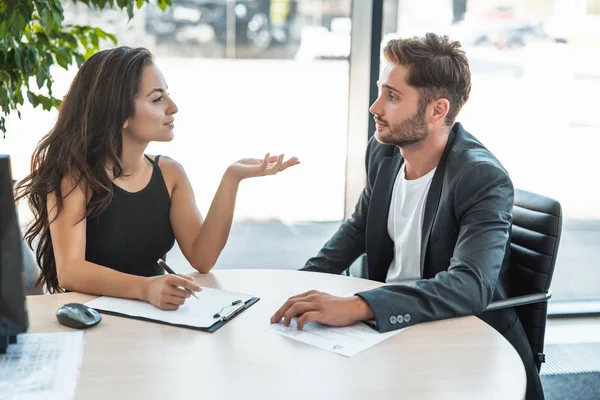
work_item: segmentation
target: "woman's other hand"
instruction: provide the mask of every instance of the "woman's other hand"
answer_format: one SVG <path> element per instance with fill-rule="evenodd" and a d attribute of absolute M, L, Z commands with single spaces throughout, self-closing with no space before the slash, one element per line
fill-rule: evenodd
<path fill-rule="evenodd" d="M 292 166 L 299 164 L 300 162 L 297 157 L 292 157 L 284 161 L 284 154 L 271 156 L 268 152 L 263 159 L 246 158 L 238 161 L 229 166 L 226 173 L 230 176 L 240 181 L 247 178 L 257 177 L 270 175 L 274 175 Z"/>

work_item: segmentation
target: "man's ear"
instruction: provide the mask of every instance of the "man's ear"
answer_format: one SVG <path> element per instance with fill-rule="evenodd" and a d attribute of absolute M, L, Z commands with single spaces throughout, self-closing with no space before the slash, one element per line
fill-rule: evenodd
<path fill-rule="evenodd" d="M 128 121 L 129 123 L 128 119 L 127 119 L 124 124 L 123 127 L 123 129 L 127 129 L 128 125 Z"/>
<path fill-rule="evenodd" d="M 434 101 L 432 107 L 433 105 L 431 116 L 433 121 L 437 122 L 441 120 L 443 121 L 447 115 L 450 109 L 450 105 L 449 101 L 445 98 L 441 98 Z"/>

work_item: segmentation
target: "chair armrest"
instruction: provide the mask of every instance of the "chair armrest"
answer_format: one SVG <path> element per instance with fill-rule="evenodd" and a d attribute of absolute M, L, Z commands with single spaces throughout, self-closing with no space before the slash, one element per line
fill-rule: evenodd
<path fill-rule="evenodd" d="M 489 311 L 499 309 L 506 308 L 547 301 L 552 297 L 552 291 L 548 290 L 546 293 L 538 293 L 527 295 L 519 296 L 497 301 L 490 303 L 484 311 Z"/>

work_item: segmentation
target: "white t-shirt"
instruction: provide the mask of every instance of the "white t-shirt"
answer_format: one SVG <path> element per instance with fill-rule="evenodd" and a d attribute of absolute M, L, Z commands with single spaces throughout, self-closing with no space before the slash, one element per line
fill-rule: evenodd
<path fill-rule="evenodd" d="M 435 170 L 435 168 L 422 177 L 412 180 L 405 180 L 405 163 L 403 163 L 395 181 L 391 200 L 388 221 L 388 233 L 394 244 L 394 257 L 387 274 L 386 283 L 394 283 L 411 284 L 417 280 L 421 279 L 420 264 L 420 257 L 423 217 L 427 196 Z"/>

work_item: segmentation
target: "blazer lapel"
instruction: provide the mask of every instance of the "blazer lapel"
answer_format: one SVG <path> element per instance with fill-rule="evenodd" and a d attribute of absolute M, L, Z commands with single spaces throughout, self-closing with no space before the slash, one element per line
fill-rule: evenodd
<path fill-rule="evenodd" d="M 366 239 L 368 272 L 370 280 L 385 282 L 389 267 L 394 255 L 393 250 L 393 242 L 388 233 L 388 221 L 389 211 L 394 184 L 403 159 L 396 147 L 395 152 L 395 156 L 384 158 L 382 162 L 376 178 L 371 196 L 367 222 L 367 232 Z"/>
<path fill-rule="evenodd" d="M 422 231 L 420 255 L 420 269 L 421 277 L 424 278 L 424 270 L 427 247 L 433 224 L 437 211 L 439 205 L 445 172 L 447 158 L 449 151 L 454 143 L 456 136 L 455 129 L 452 129 L 449 134 L 448 140 L 442 156 L 435 171 L 427 197 L 424 213 Z"/>

